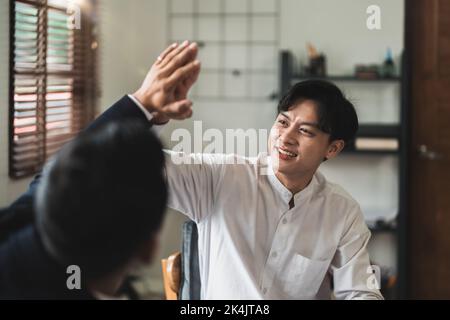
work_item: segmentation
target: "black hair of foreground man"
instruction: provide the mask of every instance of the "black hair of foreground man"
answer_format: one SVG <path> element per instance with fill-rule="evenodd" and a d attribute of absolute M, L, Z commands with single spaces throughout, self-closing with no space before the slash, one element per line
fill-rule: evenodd
<path fill-rule="evenodd" d="M 76 265 L 81 268 L 84 281 L 89 282 L 107 275 L 127 270 L 136 265 L 150 263 L 157 244 L 158 233 L 162 225 L 167 198 L 167 190 L 164 175 L 164 158 L 160 141 L 147 126 L 134 122 L 115 123 L 115 122 L 80 135 L 60 151 L 55 159 L 48 167 L 37 192 L 36 207 L 36 224 L 46 250 L 62 265 Z"/>

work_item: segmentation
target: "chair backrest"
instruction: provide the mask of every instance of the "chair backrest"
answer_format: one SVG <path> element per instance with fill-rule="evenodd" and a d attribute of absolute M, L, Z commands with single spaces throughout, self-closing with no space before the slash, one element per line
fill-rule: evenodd
<path fill-rule="evenodd" d="M 178 294 L 180 286 L 181 270 L 181 252 L 173 253 L 169 258 L 161 260 L 162 268 L 163 282 L 164 284 L 165 296 L 167 300 L 178 300 Z"/>
<path fill-rule="evenodd" d="M 183 224 L 182 233 L 182 251 L 174 253 L 169 258 L 161 260 L 165 295 L 167 300 L 200 300 L 200 295 L 201 285 L 199 267 L 198 244 L 198 235 L 196 223 L 192 221 L 188 221 Z"/>
<path fill-rule="evenodd" d="M 181 268 L 181 279 L 180 288 L 178 296 L 179 300 L 200 300 L 201 282 L 200 278 L 198 246 L 198 232 L 196 223 L 192 221 L 188 221 L 183 224 L 182 237 Z"/>

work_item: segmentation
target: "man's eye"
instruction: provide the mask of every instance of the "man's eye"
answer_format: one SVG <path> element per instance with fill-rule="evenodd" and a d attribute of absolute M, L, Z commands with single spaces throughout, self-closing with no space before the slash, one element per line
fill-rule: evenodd
<path fill-rule="evenodd" d="M 286 124 L 288 123 L 284 120 L 280 119 L 279 121 L 278 119 L 278 123 L 279 123 L 284 126 L 288 125 Z"/>
<path fill-rule="evenodd" d="M 310 135 L 312 135 L 312 132 L 306 129 L 302 128 L 300 128 L 300 132 Z"/>

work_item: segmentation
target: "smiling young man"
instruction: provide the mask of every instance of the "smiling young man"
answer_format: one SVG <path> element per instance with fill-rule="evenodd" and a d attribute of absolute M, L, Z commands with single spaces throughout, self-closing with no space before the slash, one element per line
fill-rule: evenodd
<path fill-rule="evenodd" d="M 281 100 L 278 109 L 279 113 L 271 132 L 269 140 L 269 154 L 262 154 L 255 158 L 245 158 L 235 155 L 205 154 L 182 154 L 166 151 L 166 168 L 169 190 L 169 207 L 179 210 L 197 223 L 201 288 L 201 298 L 206 299 L 330 299 L 333 292 L 336 299 L 382 299 L 380 292 L 369 284 L 372 270 L 367 249 L 370 234 L 358 203 L 340 187 L 327 181 L 317 170 L 320 164 L 337 156 L 358 131 L 358 120 L 354 107 L 334 84 L 322 81 L 312 80 L 296 84 Z M 180 156 L 187 161 L 179 165 Z"/>

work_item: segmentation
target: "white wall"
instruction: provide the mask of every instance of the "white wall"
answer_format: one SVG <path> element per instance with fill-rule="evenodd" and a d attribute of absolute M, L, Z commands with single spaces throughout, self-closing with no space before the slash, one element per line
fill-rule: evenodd
<path fill-rule="evenodd" d="M 0 0 L 0 207 L 6 206 L 10 203 L 26 190 L 28 184 L 30 179 L 24 179 L 17 181 L 11 180 L 8 175 L 8 153 L 9 143 L 8 139 L 9 127 L 9 0 Z"/>
<path fill-rule="evenodd" d="M 100 104 L 102 111 L 125 94 L 134 92 L 139 86 L 151 65 L 158 55 L 160 50 L 165 47 L 166 39 L 165 21 L 166 1 L 162 0 L 134 0 L 130 1 L 116 0 L 105 0 L 100 2 L 101 39 L 100 56 L 102 89 L 103 93 Z"/>
<path fill-rule="evenodd" d="M 281 36 L 282 47 L 291 50 L 304 59 L 306 58 L 305 43 L 310 40 L 319 50 L 325 52 L 328 58 L 328 64 L 329 74 L 351 74 L 356 63 L 380 63 L 384 58 L 385 51 L 388 46 L 392 48 L 394 55 L 398 55 L 403 48 L 403 27 L 404 7 L 403 0 L 341 0 L 337 1 L 329 0 L 281 0 L 282 17 Z M 378 5 L 381 10 L 381 17 L 382 21 L 381 30 L 371 31 L 367 29 L 366 24 L 367 15 L 366 10 L 369 5 Z"/>

